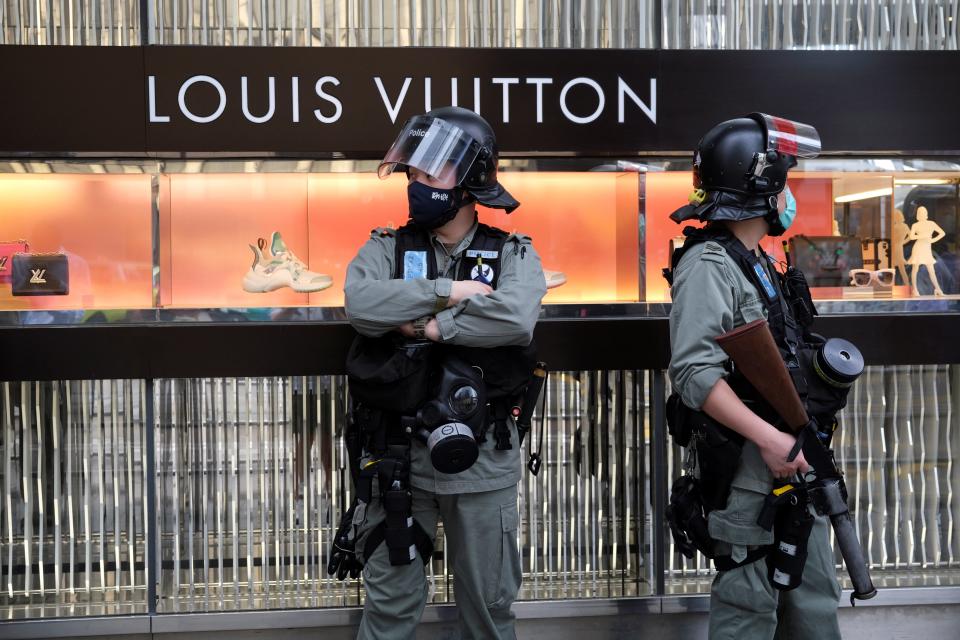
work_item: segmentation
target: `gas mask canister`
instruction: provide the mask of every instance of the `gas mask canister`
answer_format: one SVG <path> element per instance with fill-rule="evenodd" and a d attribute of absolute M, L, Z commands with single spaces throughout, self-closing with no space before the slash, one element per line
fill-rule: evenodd
<path fill-rule="evenodd" d="M 485 388 L 480 371 L 456 356 L 446 355 L 442 362 L 431 399 L 424 403 L 418 411 L 414 433 L 428 448 L 433 466 L 440 472 L 450 474 L 460 473 L 473 465 L 479 454 L 479 448 L 475 434 L 479 433 L 485 418 L 487 401 Z"/>

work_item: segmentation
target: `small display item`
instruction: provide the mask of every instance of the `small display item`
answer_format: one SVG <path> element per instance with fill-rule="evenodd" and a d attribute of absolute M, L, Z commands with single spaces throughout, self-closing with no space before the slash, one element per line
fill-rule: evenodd
<path fill-rule="evenodd" d="M 0 283 L 10 283 L 11 280 L 13 256 L 18 253 L 29 253 L 29 244 L 24 240 L 13 240 L 11 241 L 0 241 Z"/>
<path fill-rule="evenodd" d="M 864 265 L 860 238 L 851 236 L 815 236 L 797 235 L 789 239 L 789 250 L 794 266 L 803 272 L 811 287 L 842 287 L 846 285 L 848 275 L 852 269 L 861 269 Z"/>
<path fill-rule="evenodd" d="M 12 263 L 12 295 L 17 296 L 36 296 L 69 295 L 69 266 L 67 256 L 63 253 L 18 253 L 13 256 Z"/>
<path fill-rule="evenodd" d="M 850 269 L 850 285 L 856 287 L 866 287 L 871 286 L 885 288 L 890 288 L 893 286 L 896 272 L 893 268 L 887 268 L 878 270 L 858 269 Z"/>
<path fill-rule="evenodd" d="M 309 271 L 306 264 L 295 255 L 285 244 L 279 231 L 272 233 L 270 245 L 264 238 L 259 238 L 256 246 L 250 244 L 250 248 L 254 254 L 254 260 L 243 280 L 243 289 L 250 293 L 264 293 L 287 287 L 301 293 L 311 293 L 321 291 L 331 286 L 333 282 L 332 276 Z"/>
<path fill-rule="evenodd" d="M 561 271 L 558 271 L 545 269 L 543 270 L 546 282 L 547 289 L 552 289 L 561 286 L 567 282 L 567 277 L 565 273 Z"/>

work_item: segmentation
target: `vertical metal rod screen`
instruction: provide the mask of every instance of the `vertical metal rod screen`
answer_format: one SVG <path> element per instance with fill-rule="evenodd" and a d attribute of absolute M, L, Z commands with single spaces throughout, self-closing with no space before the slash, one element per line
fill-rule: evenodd
<path fill-rule="evenodd" d="M 957 50 L 960 31 L 959 0 L 755 0 L 487 0 L 135 0 L 0 0 L 0 44 L 120 45 L 163 44 L 273 46 L 422 46 L 509 47 L 723 49 L 765 49 Z"/>
<path fill-rule="evenodd" d="M 158 600 L 158 612 L 348 606 L 361 603 L 360 584 L 330 580 L 324 570 L 331 535 L 351 497 L 343 438 L 346 389 L 341 377 L 154 380 Z M 0 615 L 3 619 L 147 612 L 147 381 L 0 382 Z M 655 531 L 651 472 L 657 446 L 665 446 L 666 477 L 671 481 L 681 472 L 682 452 L 653 438 L 653 371 L 555 372 L 548 387 L 543 444 L 535 428 L 531 444 L 540 446 L 547 462 L 537 478 L 525 473 L 520 488 L 521 526 L 518 533 L 524 568 L 523 600 L 655 595 L 654 550 L 663 540 L 665 593 L 705 593 L 713 573 L 702 560 L 689 561 L 676 553 L 666 531 Z M 958 413 L 953 409 L 960 385 L 957 366 L 870 367 L 853 389 L 835 445 L 845 471 L 858 529 L 878 586 L 960 584 L 960 492 Z M 437 556 L 430 568 L 435 603 L 453 600 L 441 526 Z"/>

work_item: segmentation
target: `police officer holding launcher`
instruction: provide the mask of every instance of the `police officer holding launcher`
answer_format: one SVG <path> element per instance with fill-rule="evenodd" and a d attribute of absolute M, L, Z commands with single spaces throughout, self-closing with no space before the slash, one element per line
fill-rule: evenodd
<path fill-rule="evenodd" d="M 520 204 L 497 182 L 497 145 L 491 126 L 477 114 L 462 108 L 445 106 L 408 121 L 379 167 L 381 179 L 398 170 L 406 174 L 410 219 L 401 229 L 376 229 L 349 265 L 344 289 L 346 313 L 360 335 L 347 362 L 354 405 L 351 441 L 358 459 L 356 473 L 358 501 L 341 524 L 328 569 L 342 577 L 362 571 L 367 595 L 358 638 L 412 638 L 429 594 L 425 566 L 433 549 L 438 520 L 442 519 L 463 638 L 515 638 L 512 608 L 522 577 L 516 540 L 518 524 L 517 485 L 521 476 L 520 437 L 513 417 L 534 366 L 532 335 L 546 288 L 540 260 L 528 237 L 490 227 L 477 221 L 476 204 L 512 212 Z"/>
<path fill-rule="evenodd" d="M 674 422 L 699 424 L 680 440 L 691 441 L 696 454 L 689 457 L 696 479 L 683 487 L 676 484 L 671 498 L 672 526 L 682 529 L 714 560 L 719 571 L 711 591 L 710 638 L 744 640 L 782 638 L 840 639 L 836 611 L 840 594 L 826 518 L 807 516 L 805 503 L 794 525 L 810 517 L 810 533 L 802 532 L 787 549 L 807 548 L 800 586 L 768 566 L 776 533 L 757 524 L 763 509 L 777 496 L 771 490 L 809 469 L 802 453 L 790 459 L 797 438 L 779 428 L 779 418 L 730 364 L 715 338 L 751 321 L 766 317 L 782 357 L 796 371 L 798 348 L 803 342 L 807 318 L 798 318 L 813 309 L 804 285 L 795 291 L 759 246 L 766 235 L 783 235 L 796 214 L 796 204 L 787 186 L 787 173 L 800 157 L 815 157 L 821 147 L 814 127 L 758 113 L 715 125 L 699 142 L 694 161 L 694 191 L 690 203 L 670 216 L 677 222 L 694 219 L 708 222 L 704 230 L 687 229 L 684 246 L 674 253 L 671 271 L 667 270 L 673 301 L 670 322 L 672 357 L 669 372 L 677 396 L 671 399 Z M 697 526 L 697 517 L 684 501 L 702 501 L 709 516 Z M 673 424 L 670 431 L 683 431 L 685 426 Z"/>

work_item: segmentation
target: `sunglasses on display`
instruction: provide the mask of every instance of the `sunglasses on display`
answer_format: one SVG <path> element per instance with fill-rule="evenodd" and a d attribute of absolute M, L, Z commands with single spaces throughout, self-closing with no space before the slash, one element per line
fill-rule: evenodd
<path fill-rule="evenodd" d="M 893 287 L 895 276 L 895 270 L 890 268 L 876 270 L 860 269 L 850 269 L 850 285 L 857 287 L 864 287 L 873 285 L 885 287 Z"/>

